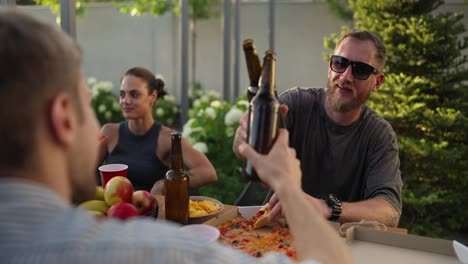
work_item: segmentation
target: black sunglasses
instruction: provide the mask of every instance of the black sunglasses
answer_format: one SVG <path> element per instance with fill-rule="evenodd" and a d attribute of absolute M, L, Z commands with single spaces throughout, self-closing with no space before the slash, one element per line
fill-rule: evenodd
<path fill-rule="evenodd" d="M 352 74 L 356 79 L 363 80 L 367 80 L 371 74 L 377 74 L 380 72 L 370 65 L 362 62 L 352 61 L 344 57 L 336 55 L 332 55 L 330 61 L 330 67 L 332 71 L 339 73 L 344 73 L 350 64 L 352 68 Z"/>

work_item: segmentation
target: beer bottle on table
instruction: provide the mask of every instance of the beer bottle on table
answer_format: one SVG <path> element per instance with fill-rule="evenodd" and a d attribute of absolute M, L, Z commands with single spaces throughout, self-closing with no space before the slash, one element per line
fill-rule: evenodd
<path fill-rule="evenodd" d="M 189 177 L 184 171 L 184 165 L 182 153 L 181 141 L 182 137 L 180 132 L 173 132 L 171 135 L 172 144 L 171 161 L 171 166 L 165 177 L 165 215 L 166 219 L 175 222 L 182 224 L 188 224 L 189 216 Z"/>
<path fill-rule="evenodd" d="M 278 124 L 280 112 L 279 113 L 280 104 L 275 94 L 275 72 L 276 60 L 274 52 L 269 49 L 264 57 L 262 74 L 259 83 L 259 89 L 257 93 L 250 103 L 249 108 L 250 108 L 249 125 L 248 123 L 249 129 L 247 137 L 247 142 L 258 152 L 262 154 L 267 154 L 270 150 L 278 134 Z M 244 169 L 244 177 L 249 180 L 254 181 L 260 181 L 252 165 L 249 161 L 246 161 Z"/>
<path fill-rule="evenodd" d="M 259 88 L 259 81 L 262 69 L 258 55 L 252 39 L 247 39 L 243 41 L 243 48 L 250 82 L 247 90 L 247 94 L 249 102 L 250 102 L 257 92 Z"/>

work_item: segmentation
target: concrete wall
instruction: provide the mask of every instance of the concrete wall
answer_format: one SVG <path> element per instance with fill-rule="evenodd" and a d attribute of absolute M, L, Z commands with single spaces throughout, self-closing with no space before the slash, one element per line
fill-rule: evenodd
<path fill-rule="evenodd" d="M 166 87 L 169 92 L 179 98 L 180 92 L 179 70 L 180 66 L 178 35 L 179 31 L 178 17 L 168 14 L 158 17 L 147 16 L 135 17 L 120 13 L 114 5 L 109 3 L 89 5 L 84 16 L 77 19 L 77 38 L 84 52 L 83 70 L 87 77 L 93 76 L 101 80 L 111 80 L 115 85 L 117 90 L 121 75 L 129 68 L 137 65 L 147 67 L 155 73 L 163 75 L 166 82 Z M 333 33 L 339 33 L 341 26 L 345 24 L 330 13 L 322 1 L 288 0 L 290 1 L 277 1 L 276 12 L 275 48 L 277 55 L 277 87 L 280 92 L 294 86 L 324 86 L 326 82 L 327 63 L 323 59 L 323 38 Z M 223 18 L 219 17 L 214 19 L 199 21 L 197 25 L 197 62 L 196 79 L 201 82 L 204 88 L 222 92 L 223 79 Z M 241 39 L 252 38 L 261 56 L 268 47 L 268 1 L 241 1 L 240 12 L 240 29 Z M 248 83 L 245 62 L 242 50 L 240 48 L 240 94 L 244 93 L 245 87 Z M 442 9 L 466 13 L 468 8 L 462 1 L 448 1 Z M 55 18 L 46 7 L 22 7 L 32 12 L 55 22 Z M 463 19 L 468 29 L 468 15 Z M 232 47 L 242 43 L 231 43 Z"/>

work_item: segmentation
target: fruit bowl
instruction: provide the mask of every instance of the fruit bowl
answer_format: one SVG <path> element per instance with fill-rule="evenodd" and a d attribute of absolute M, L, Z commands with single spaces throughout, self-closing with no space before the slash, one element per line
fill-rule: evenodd
<path fill-rule="evenodd" d="M 152 218 L 154 219 L 157 219 L 158 215 L 159 208 L 157 200 L 154 207 L 154 208 L 143 216 L 147 217 Z"/>

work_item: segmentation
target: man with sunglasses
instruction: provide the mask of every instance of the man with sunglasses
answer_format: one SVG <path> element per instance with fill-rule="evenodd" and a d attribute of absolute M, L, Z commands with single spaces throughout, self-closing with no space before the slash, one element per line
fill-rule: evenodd
<path fill-rule="evenodd" d="M 345 35 L 338 43 L 329 63 L 327 89 L 315 88 L 292 88 L 281 95 L 280 100 L 283 104 L 283 112 L 288 112 L 285 118 L 287 127 L 290 132 L 290 144 L 297 152 L 303 174 L 302 186 L 310 202 L 321 208 L 322 215 L 330 220 L 342 222 L 354 222 L 364 220 L 374 220 L 390 226 L 398 226 L 401 210 L 401 190 L 403 183 L 400 175 L 397 139 L 391 125 L 366 105 L 367 100 L 373 92 L 377 92 L 384 80 L 383 69 L 386 57 L 386 50 L 380 39 L 372 32 L 354 30 Z M 246 136 L 247 118 L 244 116 L 236 133 L 233 148 L 238 157 L 243 158 L 237 151 L 236 145 L 245 140 Z M 270 201 L 270 220 L 274 219 L 282 210 L 277 196 L 273 195 Z"/>

